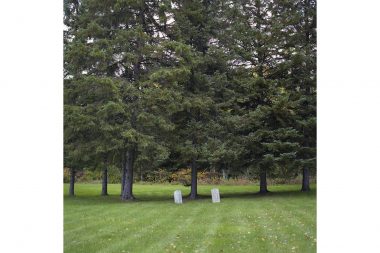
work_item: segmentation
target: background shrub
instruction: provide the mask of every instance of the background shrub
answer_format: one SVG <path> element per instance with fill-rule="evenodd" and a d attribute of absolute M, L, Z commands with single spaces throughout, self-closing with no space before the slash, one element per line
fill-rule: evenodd
<path fill-rule="evenodd" d="M 144 183 L 162 183 L 181 184 L 185 186 L 191 186 L 191 168 L 181 168 L 172 172 L 163 168 L 159 168 L 158 170 L 151 171 L 144 173 Z M 258 178 L 252 178 L 245 175 L 235 176 L 228 179 L 223 179 L 222 173 L 214 171 L 206 171 L 198 170 L 198 184 L 209 184 L 216 185 L 220 184 L 229 185 L 242 185 L 257 184 L 259 183 Z M 85 183 L 100 183 L 102 180 L 103 172 L 100 170 L 95 170 L 88 168 L 81 170 L 76 173 L 76 182 Z M 293 178 L 273 178 L 267 177 L 268 185 L 283 184 L 302 184 L 302 175 L 300 174 Z M 108 183 L 115 184 L 119 184 L 121 181 L 121 169 L 111 165 L 108 171 Z M 65 167 L 63 171 L 63 179 L 64 183 L 70 183 L 70 168 Z M 310 183 L 316 183 L 316 178 L 311 176 Z M 142 184 L 141 178 L 137 176 L 137 172 L 135 176 L 135 181 L 140 181 Z"/>

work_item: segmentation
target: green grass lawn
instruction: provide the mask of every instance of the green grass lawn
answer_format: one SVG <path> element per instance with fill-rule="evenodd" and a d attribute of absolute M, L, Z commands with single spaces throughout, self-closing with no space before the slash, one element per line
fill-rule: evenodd
<path fill-rule="evenodd" d="M 271 252 L 316 252 L 316 202 L 315 185 L 310 193 L 299 192 L 300 185 L 292 185 L 270 186 L 271 193 L 264 196 L 256 194 L 259 186 L 216 186 L 221 192 L 221 203 L 211 203 L 211 195 L 210 191 L 214 186 L 199 186 L 198 191 L 202 196 L 200 200 L 190 201 L 184 199 L 184 204 L 176 205 L 173 201 L 173 192 L 177 189 L 182 190 L 183 195 L 189 194 L 189 188 L 175 185 L 134 185 L 134 194 L 137 200 L 132 202 L 121 202 L 119 198 L 120 190 L 120 184 L 109 185 L 109 196 L 100 197 L 101 184 L 75 184 L 76 197 L 67 197 L 68 185 L 64 185 L 64 253 L 129 252 Z"/>

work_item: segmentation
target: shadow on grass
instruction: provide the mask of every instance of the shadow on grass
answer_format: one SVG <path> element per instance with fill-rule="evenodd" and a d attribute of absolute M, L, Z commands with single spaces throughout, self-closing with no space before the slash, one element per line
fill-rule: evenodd
<path fill-rule="evenodd" d="M 310 190 L 312 191 L 306 192 L 302 192 L 299 190 L 276 191 L 272 191 L 265 193 L 254 192 L 254 193 L 250 192 L 234 193 L 229 193 L 221 194 L 221 198 L 229 199 L 230 198 L 259 198 L 271 198 L 282 197 L 280 198 L 288 197 L 292 198 L 297 197 L 310 196 L 314 196 L 316 193 L 315 189 Z"/>
<path fill-rule="evenodd" d="M 173 202 L 173 197 L 171 194 L 165 195 L 145 194 L 135 194 L 136 199 L 132 201 L 123 201 L 120 199 L 120 195 L 113 194 L 106 196 L 78 196 L 72 197 L 65 195 L 63 200 L 72 204 L 89 205 L 101 205 L 106 203 L 109 204 L 120 204 L 124 203 L 129 204 L 147 202 Z M 317 190 L 313 189 L 308 192 L 302 192 L 298 190 L 272 191 L 264 194 L 257 192 L 229 192 L 225 193 L 221 192 L 221 200 L 226 199 L 244 199 L 269 198 L 294 198 L 310 196 L 315 196 Z M 202 201 L 211 199 L 211 194 L 199 194 L 196 200 L 190 200 L 188 195 L 183 195 L 184 202 Z"/>

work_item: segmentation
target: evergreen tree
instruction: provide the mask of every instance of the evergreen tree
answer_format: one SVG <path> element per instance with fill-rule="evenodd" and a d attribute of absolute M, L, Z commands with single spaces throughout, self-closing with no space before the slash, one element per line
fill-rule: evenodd
<path fill-rule="evenodd" d="M 167 119 L 173 107 L 162 108 L 173 101 L 172 90 L 165 87 L 158 86 L 150 79 L 150 75 L 158 68 L 159 57 L 157 53 L 157 48 L 161 39 L 156 30 L 156 23 L 160 23 L 161 19 L 156 19 L 159 8 L 157 1 L 99 1 L 89 0 L 81 2 L 76 18 L 70 24 L 70 32 L 71 36 L 65 47 L 65 68 L 67 78 L 80 90 L 84 83 L 77 80 L 86 80 L 90 78 L 89 90 L 94 90 L 98 86 L 104 86 L 102 80 L 107 79 L 115 89 L 117 96 L 113 99 L 108 99 L 100 102 L 103 96 L 95 97 L 93 114 L 99 117 L 99 135 L 97 148 L 95 153 L 104 156 L 114 153 L 122 153 L 125 177 L 123 184 L 122 200 L 134 199 L 132 188 L 134 163 L 144 148 L 154 145 L 161 145 L 156 141 L 160 135 L 159 130 L 171 130 L 170 123 Z M 160 104 L 151 104 L 153 100 Z M 90 103 L 84 100 L 84 104 Z"/>
<path fill-rule="evenodd" d="M 197 198 L 197 173 L 200 168 L 212 168 L 228 174 L 253 174 L 260 179 L 260 192 L 267 192 L 267 177 L 290 177 L 303 170 L 303 191 L 309 190 L 309 178 L 315 167 L 316 135 L 316 64 L 315 0 L 282 1 L 264 0 L 224 1 L 171 1 L 111 0 L 104 1 L 90 0 L 64 0 L 64 22 L 66 26 L 64 34 L 65 144 L 65 165 L 72 169 L 72 180 L 70 193 L 74 194 L 75 171 L 85 168 L 103 169 L 102 195 L 107 195 L 107 174 L 109 165 L 122 165 L 121 200 L 133 199 L 133 174 L 137 167 L 141 173 L 164 165 L 168 167 L 190 165 L 192 177 L 190 199 Z"/>
<path fill-rule="evenodd" d="M 291 22 L 297 20 L 296 13 L 286 11 L 286 6 L 291 4 L 285 1 L 281 2 L 266 0 L 254 0 L 229 4 L 226 13 L 231 19 L 230 26 L 222 42 L 234 59 L 230 61 L 236 71 L 233 75 L 235 81 L 234 88 L 236 105 L 231 107 L 231 113 L 236 121 L 235 135 L 244 137 L 241 143 L 245 150 L 241 155 L 241 160 L 244 161 L 246 167 L 250 168 L 258 174 L 260 179 L 260 192 L 267 192 L 267 179 L 268 172 L 274 176 L 284 175 L 286 171 L 294 171 L 300 163 L 300 157 L 302 153 L 302 143 L 299 143 L 301 131 L 298 127 L 300 118 L 298 94 L 288 90 L 288 86 L 294 86 L 294 80 L 284 80 L 284 77 L 288 78 L 287 71 L 288 62 L 283 56 L 284 48 L 289 46 L 289 41 L 293 39 L 292 34 L 287 34 L 284 27 L 291 26 Z"/>
<path fill-rule="evenodd" d="M 201 164 L 207 166 L 208 162 L 209 147 L 208 142 L 211 132 L 215 131 L 214 127 L 217 117 L 217 109 L 213 97 L 213 82 L 218 69 L 218 60 L 213 58 L 217 54 L 212 45 L 218 31 L 217 21 L 212 17 L 217 14 L 220 7 L 219 1 L 173 1 L 172 10 L 174 22 L 168 33 L 170 34 L 170 39 L 184 44 L 191 47 L 193 53 L 190 56 L 187 67 L 190 71 L 188 80 L 182 84 L 182 110 L 176 113 L 173 118 L 176 125 L 176 136 L 179 144 L 174 152 L 180 154 L 181 161 L 190 163 L 191 169 L 191 184 L 190 199 L 197 199 L 197 173 Z"/>
<path fill-rule="evenodd" d="M 270 74 L 275 67 L 275 62 L 272 56 L 274 42 L 271 36 L 271 16 L 269 10 L 270 1 L 256 1 L 240 1 L 229 6 L 230 10 L 227 14 L 235 17 L 232 22 L 231 27 L 226 34 L 227 38 L 223 42 L 232 54 L 233 58 L 231 62 L 235 71 L 234 76 L 235 106 L 231 108 L 237 123 L 235 133 L 243 137 L 241 143 L 245 150 L 241 154 L 240 160 L 244 161 L 244 165 L 257 173 L 260 179 L 260 192 L 267 192 L 267 172 L 272 167 L 273 161 L 273 157 L 268 153 L 268 149 L 264 147 L 263 142 L 271 142 L 271 133 L 276 127 L 265 122 L 269 117 L 273 103 L 273 98 L 276 97 L 277 90 L 275 87 L 276 83 L 271 79 Z"/>
<path fill-rule="evenodd" d="M 83 168 L 91 163 L 91 158 L 93 146 L 90 140 L 97 133 L 94 129 L 96 119 L 88 113 L 88 107 L 80 105 L 66 104 L 64 108 L 64 166 L 70 168 L 71 177 L 70 178 L 70 182 L 69 195 L 74 196 L 74 190 L 75 176 L 78 171 L 83 169 Z"/>
<path fill-rule="evenodd" d="M 310 170 L 315 170 L 316 160 L 316 2 L 312 0 L 299 0 L 295 1 L 281 1 L 272 7 L 272 11 L 275 17 L 275 35 L 279 43 L 277 44 L 278 52 L 277 56 L 281 61 L 275 75 L 281 86 L 285 88 L 290 95 L 290 98 L 298 104 L 296 109 L 297 119 L 293 126 L 300 132 L 301 136 L 299 139 L 300 148 L 296 158 L 298 166 L 302 171 L 303 178 L 302 191 L 306 191 L 310 190 L 309 184 Z"/>

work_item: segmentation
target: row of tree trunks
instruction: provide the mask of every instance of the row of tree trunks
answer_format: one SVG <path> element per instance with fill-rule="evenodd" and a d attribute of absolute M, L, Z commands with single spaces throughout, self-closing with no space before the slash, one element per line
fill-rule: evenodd
<path fill-rule="evenodd" d="M 103 171 L 102 186 L 102 190 L 101 195 L 104 196 L 108 195 L 107 185 L 108 183 L 108 170 L 106 166 Z M 69 192 L 69 196 L 75 196 L 75 177 L 76 173 L 75 169 L 70 169 L 70 179 Z"/>
<path fill-rule="evenodd" d="M 134 199 L 132 192 L 133 176 L 134 151 L 127 151 L 125 157 L 127 158 L 123 160 L 122 178 L 121 189 L 121 196 L 122 200 Z M 106 197 L 108 194 L 108 168 L 107 164 L 103 170 L 102 184 L 102 188 L 101 195 Z M 70 171 L 70 179 L 69 192 L 69 196 L 75 196 L 74 185 L 75 187 L 75 180 L 76 170 L 72 168 Z"/>
<path fill-rule="evenodd" d="M 305 192 L 306 191 L 310 191 L 310 173 L 308 168 L 303 168 L 302 186 L 301 191 Z M 260 172 L 260 189 L 259 193 L 265 193 L 269 192 L 267 186 L 267 175 L 266 170 L 264 170 Z"/>
<path fill-rule="evenodd" d="M 122 192 L 121 197 L 122 200 L 131 200 L 135 199 L 133 195 L 133 173 L 134 155 L 133 151 L 126 151 L 126 157 L 125 162 L 123 165 L 123 170 L 121 192 Z M 198 197 L 197 190 L 197 171 L 196 162 L 195 158 L 192 159 L 191 174 L 191 186 L 190 199 L 195 199 Z M 310 191 L 310 173 L 308 168 L 303 168 L 302 186 L 301 191 Z M 260 172 L 260 189 L 259 193 L 265 193 L 269 192 L 267 186 L 267 174 L 265 169 Z M 107 183 L 108 185 L 108 170 L 106 165 L 103 171 L 102 189 L 101 196 L 107 196 L 108 194 Z M 69 196 L 75 196 L 74 188 L 75 182 L 75 176 L 76 172 L 75 169 L 70 169 L 70 177 Z"/>
<path fill-rule="evenodd" d="M 132 192 L 133 188 L 133 170 L 135 151 L 133 150 L 127 150 L 126 154 L 125 165 L 126 170 L 125 174 L 126 174 L 124 183 L 123 190 L 121 197 L 122 200 L 131 200 L 135 199 Z"/>

